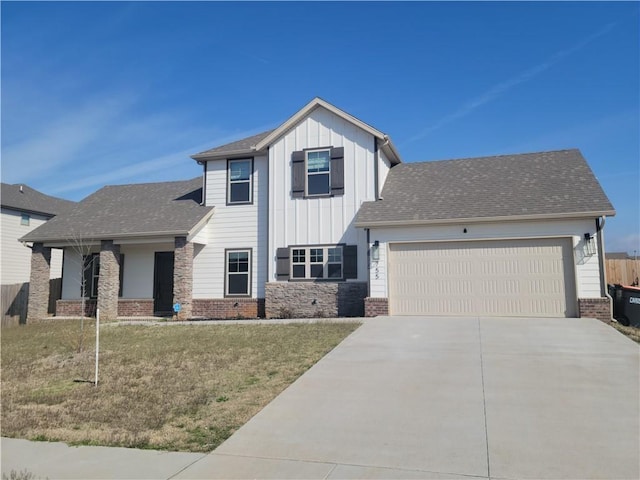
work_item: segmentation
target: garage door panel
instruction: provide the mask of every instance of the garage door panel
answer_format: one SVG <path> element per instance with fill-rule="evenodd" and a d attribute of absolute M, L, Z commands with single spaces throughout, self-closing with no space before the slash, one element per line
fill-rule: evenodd
<path fill-rule="evenodd" d="M 530 316 L 575 316 L 575 288 L 573 278 L 573 265 L 569 239 L 539 239 L 531 240 L 487 241 L 435 243 L 391 244 L 389 262 L 390 310 L 392 314 L 497 315 Z"/>

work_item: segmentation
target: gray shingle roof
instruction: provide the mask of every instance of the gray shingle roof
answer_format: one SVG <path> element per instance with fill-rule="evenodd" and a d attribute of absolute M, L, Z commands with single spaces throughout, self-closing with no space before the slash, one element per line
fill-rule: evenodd
<path fill-rule="evenodd" d="M 72 209 L 55 217 L 46 223 L 27 234 L 21 240 L 30 242 L 39 241 L 64 241 L 79 235 L 86 239 L 109 239 L 134 236 L 185 235 L 205 217 L 214 208 L 201 206 L 202 190 L 202 176 L 190 180 L 158 183 L 136 184 L 117 186 L 106 186 L 81 201 Z"/>
<path fill-rule="evenodd" d="M 275 130 L 272 129 L 253 136 L 242 139 L 220 146 L 193 155 L 194 159 L 203 156 L 214 156 L 223 155 L 231 153 L 252 153 L 252 148 L 263 139 Z"/>
<path fill-rule="evenodd" d="M 616 212 L 578 149 L 453 160 L 400 164 L 392 168 L 387 177 L 382 193 L 383 200 L 364 203 L 358 213 L 356 225 L 363 226 L 380 224 L 425 223 L 454 219 L 473 219 L 520 216 L 545 216 L 594 213 L 612 215 Z"/>
<path fill-rule="evenodd" d="M 2 183 L 0 193 L 0 203 L 4 207 L 27 212 L 38 213 L 51 216 L 61 213 L 76 204 L 75 202 L 55 197 L 44 194 L 24 184 L 12 184 Z"/>

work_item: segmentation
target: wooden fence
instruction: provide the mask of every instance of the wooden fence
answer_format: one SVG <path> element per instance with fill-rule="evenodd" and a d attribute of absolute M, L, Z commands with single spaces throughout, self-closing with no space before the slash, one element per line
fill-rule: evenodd
<path fill-rule="evenodd" d="M 2 314 L 1 325 L 2 327 L 26 323 L 29 288 L 29 282 L 20 284 L 4 285 L 0 285 L 0 304 L 2 307 Z M 62 284 L 62 278 L 50 279 L 50 291 L 48 309 L 48 313 L 55 313 L 56 301 L 61 298 Z"/>
<path fill-rule="evenodd" d="M 612 284 L 630 285 L 638 283 L 640 260 L 626 259 L 606 259 L 606 271 L 607 283 Z"/>

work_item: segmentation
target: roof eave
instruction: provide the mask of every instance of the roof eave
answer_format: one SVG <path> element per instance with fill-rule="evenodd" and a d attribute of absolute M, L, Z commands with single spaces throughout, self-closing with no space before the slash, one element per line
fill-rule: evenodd
<path fill-rule="evenodd" d="M 486 223 L 512 221 L 546 220 L 576 218 L 595 218 L 603 216 L 615 216 L 615 210 L 607 210 L 603 211 L 577 212 L 546 214 L 521 215 L 486 217 L 454 218 L 444 219 L 422 220 L 406 220 L 376 221 L 366 222 L 356 221 L 355 226 L 359 228 L 386 227 L 421 226 L 441 225 L 461 223 Z"/>
<path fill-rule="evenodd" d="M 247 155 L 253 156 L 259 150 L 254 147 L 248 149 L 236 150 L 210 154 L 202 153 L 191 155 L 191 158 L 198 162 L 213 160 L 217 160 L 224 159 L 236 156 Z"/>
<path fill-rule="evenodd" d="M 120 239 L 143 238 L 178 236 L 193 237 L 194 233 L 201 229 L 211 217 L 215 211 L 212 206 L 209 211 L 190 228 L 186 230 L 185 229 L 158 231 L 135 232 L 127 233 L 107 233 L 97 235 L 93 235 L 84 237 L 80 236 L 80 240 L 88 242 L 98 242 L 102 240 L 108 239 L 116 241 Z M 69 243 L 74 241 L 73 237 L 47 236 L 31 236 L 28 234 L 18 240 L 23 243 Z"/>

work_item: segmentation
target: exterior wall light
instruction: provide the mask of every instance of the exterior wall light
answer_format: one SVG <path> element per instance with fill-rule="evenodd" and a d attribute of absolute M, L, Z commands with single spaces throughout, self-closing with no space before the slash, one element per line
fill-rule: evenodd
<path fill-rule="evenodd" d="M 379 242 L 377 239 L 373 244 L 371 248 L 371 260 L 376 262 L 379 261 L 379 255 L 380 257 L 379 250 Z"/>
<path fill-rule="evenodd" d="M 596 251 L 596 247 L 595 238 L 592 234 L 588 233 L 585 233 L 584 236 L 585 247 L 585 251 L 586 255 L 591 256 L 595 255 Z"/>

